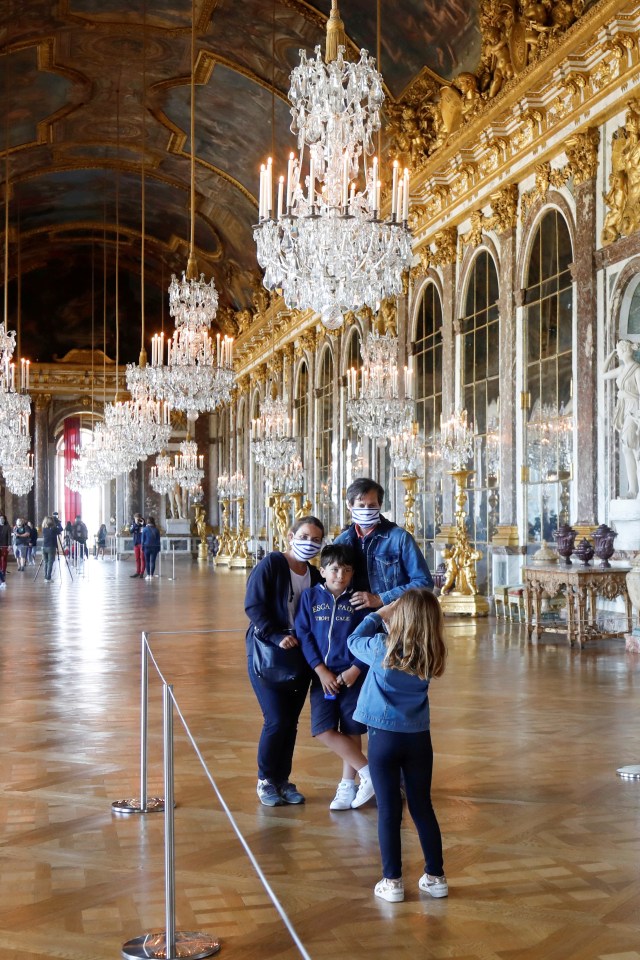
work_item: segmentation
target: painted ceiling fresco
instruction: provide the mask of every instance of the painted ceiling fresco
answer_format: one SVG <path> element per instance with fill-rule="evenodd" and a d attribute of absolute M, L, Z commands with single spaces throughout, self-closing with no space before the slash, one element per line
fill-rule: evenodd
<path fill-rule="evenodd" d="M 138 344 L 129 331 L 140 322 L 137 310 L 140 266 L 141 168 L 143 153 L 146 173 L 146 273 L 150 301 L 158 314 L 170 275 L 186 267 L 189 231 L 189 123 L 191 0 L 23 0 L 0 7 L 0 54 L 0 102 L 0 178 L 4 180 L 6 146 L 11 180 L 9 282 L 14 299 L 19 235 L 24 330 L 36 332 L 48 318 L 33 350 L 43 361 L 88 341 L 91 311 L 89 249 L 102 243 L 105 221 L 111 258 L 116 224 L 115 187 L 119 182 L 120 308 L 123 319 L 123 360 L 136 359 Z M 223 304 L 239 310 L 249 305 L 257 268 L 252 230 L 257 214 L 256 198 L 259 166 L 275 142 L 280 163 L 294 145 L 287 98 L 290 71 L 298 62 L 299 50 L 323 45 L 330 0 L 196 0 L 197 83 L 196 88 L 196 246 L 199 265 L 207 277 L 213 275 Z M 397 99 L 425 66 L 446 79 L 477 65 L 480 47 L 477 0 L 381 0 L 381 68 L 390 97 Z M 340 10 L 352 50 L 376 47 L 376 4 L 371 0 L 340 0 Z"/>

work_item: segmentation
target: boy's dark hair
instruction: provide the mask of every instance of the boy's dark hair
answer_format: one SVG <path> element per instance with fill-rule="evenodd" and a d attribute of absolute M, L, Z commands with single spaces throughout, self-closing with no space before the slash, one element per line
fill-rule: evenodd
<path fill-rule="evenodd" d="M 382 507 L 385 492 L 383 487 L 374 480 L 370 478 L 359 478 L 352 482 L 347 489 L 346 497 L 348 505 L 352 506 L 356 498 L 371 491 L 376 491 L 378 498 L 378 502 Z"/>
<path fill-rule="evenodd" d="M 320 555 L 320 566 L 325 567 L 333 563 L 337 563 L 341 566 L 348 566 L 354 569 L 355 563 L 355 552 L 350 545 L 332 543 L 323 548 Z"/>

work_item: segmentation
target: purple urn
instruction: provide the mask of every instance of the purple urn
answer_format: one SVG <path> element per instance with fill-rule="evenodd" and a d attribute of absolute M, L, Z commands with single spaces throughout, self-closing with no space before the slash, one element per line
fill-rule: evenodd
<path fill-rule="evenodd" d="M 563 558 L 566 565 L 573 564 L 570 558 L 574 550 L 574 545 L 577 534 L 575 530 L 567 524 L 561 524 L 553 534 L 556 544 L 556 549 L 559 556 Z"/>
<path fill-rule="evenodd" d="M 593 536 L 595 547 L 595 556 L 601 559 L 600 568 L 610 568 L 609 560 L 613 554 L 615 549 L 613 542 L 618 533 L 605 524 L 602 524 L 594 531 Z"/>
<path fill-rule="evenodd" d="M 578 544 L 574 551 L 574 555 L 580 559 L 582 567 L 588 567 L 590 561 L 594 555 L 594 546 L 584 537 Z"/>

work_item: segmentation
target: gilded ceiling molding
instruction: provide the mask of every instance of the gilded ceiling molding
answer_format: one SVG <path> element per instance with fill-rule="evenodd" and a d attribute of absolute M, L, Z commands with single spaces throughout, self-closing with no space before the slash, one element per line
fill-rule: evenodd
<path fill-rule="evenodd" d="M 614 0 L 601 0 L 576 20 L 577 9 L 568 1 L 536 5 L 536 17 L 546 17 L 553 42 L 547 44 L 542 35 L 547 32 L 532 28 L 540 41 L 533 57 L 490 98 L 492 84 L 482 72 L 482 63 L 476 75 L 477 97 L 469 79 L 466 97 L 472 102 L 457 130 L 427 150 L 412 178 L 412 195 L 417 198 L 411 209 L 411 223 L 419 246 L 424 242 L 431 224 L 441 226 L 443 215 L 453 224 L 466 220 L 470 204 L 484 206 L 490 200 L 481 196 L 483 186 L 494 193 L 500 178 L 520 183 L 532 170 L 535 163 L 548 162 L 559 150 L 558 142 L 584 132 L 587 120 L 591 128 L 599 122 L 599 114 L 611 113 L 611 94 L 640 84 L 640 3 L 636 0 L 621 3 Z M 487 1 L 481 9 L 510 17 L 507 5 Z M 530 54 L 536 38 L 523 36 L 523 42 Z M 579 168 L 576 156 L 577 178 L 588 175 Z M 514 52 L 508 39 L 507 47 L 511 58 Z M 565 20 L 574 18 L 570 26 L 565 26 Z M 542 195 L 540 183 L 535 199 Z M 520 0 L 512 8 L 521 10 Z"/>
<path fill-rule="evenodd" d="M 577 134 L 567 139 L 564 144 L 570 170 L 573 178 L 574 185 L 579 185 L 596 177 L 598 165 L 598 150 L 600 142 L 600 131 L 595 128 L 589 128 L 585 131 Z"/>
<path fill-rule="evenodd" d="M 12 43 L 2 49 L 5 57 L 12 53 L 35 48 L 38 71 L 53 73 L 65 78 L 75 85 L 84 87 L 84 94 L 88 95 L 92 85 L 90 79 L 78 70 L 56 62 L 57 37 L 51 36 L 35 40 Z M 54 143 L 54 125 L 79 110 L 84 104 L 84 97 L 80 96 L 63 105 L 52 114 L 36 122 L 36 139 L 9 147 L 8 151 L 10 155 L 44 144 Z M 4 136 L 0 143 L 0 157 L 5 156 Z"/>
<path fill-rule="evenodd" d="M 619 127 L 612 137 L 611 171 L 609 177 L 609 190 L 604 196 L 608 209 L 605 219 L 601 236 L 602 245 L 605 246 L 623 237 L 629 236 L 640 228 L 640 98 L 627 101 L 627 112 L 624 126 Z"/>
<path fill-rule="evenodd" d="M 85 14 L 71 10 L 73 0 L 59 0 L 58 18 L 73 22 L 91 26 L 96 23 L 115 26 L 120 28 L 131 29 L 137 27 L 143 29 L 142 18 L 138 21 L 127 19 L 115 19 L 111 13 L 97 13 Z M 185 23 L 184 27 L 168 26 L 163 25 L 161 18 L 155 14 L 152 7 L 148 12 L 148 26 L 152 26 L 156 30 L 161 30 L 169 36 L 191 35 L 190 7 L 185 7 L 184 11 Z M 196 11 L 196 33 L 202 33 L 206 32 L 214 13 L 216 7 L 221 0 L 201 0 L 200 6 Z"/>

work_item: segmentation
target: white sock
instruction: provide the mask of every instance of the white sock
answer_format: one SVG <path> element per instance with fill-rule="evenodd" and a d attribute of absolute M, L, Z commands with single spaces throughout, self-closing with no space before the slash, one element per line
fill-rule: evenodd
<path fill-rule="evenodd" d="M 357 771 L 360 778 L 360 780 L 365 779 L 370 779 L 369 765 L 367 764 Z"/>
<path fill-rule="evenodd" d="M 355 784 L 355 778 L 349 779 L 343 777 L 341 781 L 341 785 L 350 786 L 354 786 Z"/>

